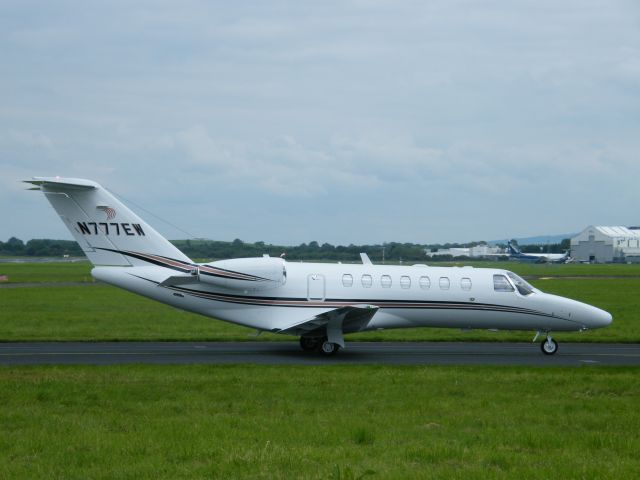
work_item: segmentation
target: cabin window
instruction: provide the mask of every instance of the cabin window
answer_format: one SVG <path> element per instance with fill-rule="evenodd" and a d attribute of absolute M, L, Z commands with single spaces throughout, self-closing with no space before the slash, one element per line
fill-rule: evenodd
<path fill-rule="evenodd" d="M 343 274 L 342 278 L 342 282 L 344 287 L 352 287 L 353 283 L 353 278 L 351 274 Z"/>
<path fill-rule="evenodd" d="M 362 275 L 361 279 L 362 285 L 364 288 L 370 288 L 372 285 L 372 276 L 367 274 L 363 275 Z"/>
<path fill-rule="evenodd" d="M 390 288 L 392 284 L 392 280 L 390 276 L 388 275 L 382 275 L 381 278 L 381 286 L 384 288 Z"/>
<path fill-rule="evenodd" d="M 430 280 L 428 276 L 421 276 L 419 279 L 419 284 L 421 289 L 429 289 L 430 287 Z"/>
<path fill-rule="evenodd" d="M 401 288 L 405 289 L 409 289 L 411 286 L 411 280 L 409 276 L 402 276 L 400 279 L 400 284 Z"/>
<path fill-rule="evenodd" d="M 450 281 L 448 277 L 440 277 L 439 281 L 439 285 L 441 290 L 448 290 L 450 287 Z"/>
<path fill-rule="evenodd" d="M 500 292 L 513 292 L 514 288 L 508 280 L 506 276 L 497 274 L 493 276 L 494 290 Z"/>
<path fill-rule="evenodd" d="M 460 284 L 462 290 L 467 291 L 471 290 L 472 284 L 471 278 L 465 277 L 461 279 Z"/>

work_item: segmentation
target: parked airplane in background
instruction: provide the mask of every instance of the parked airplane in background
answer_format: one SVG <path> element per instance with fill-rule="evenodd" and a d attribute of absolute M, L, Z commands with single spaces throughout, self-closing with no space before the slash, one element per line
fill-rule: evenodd
<path fill-rule="evenodd" d="M 541 263 L 567 263 L 571 261 L 570 252 L 568 251 L 563 254 L 543 253 L 523 253 L 516 247 L 509 242 L 507 246 L 509 259 L 513 259 L 521 261 Z"/>
<path fill-rule="evenodd" d="M 446 267 L 373 265 L 364 255 L 362 264 L 293 263 L 267 256 L 226 260 L 196 264 L 96 182 L 80 179 L 35 177 L 28 181 L 43 192 L 94 266 L 91 273 L 96 279 L 182 309 L 264 331 L 298 336 L 303 350 L 332 355 L 345 345 L 343 334 L 361 331 L 411 327 L 442 327 L 472 329 L 532 330 L 547 337 L 540 345 L 544 354 L 554 354 L 558 347 L 550 331 L 580 331 L 608 326 L 613 321 L 610 314 L 593 306 L 540 291 L 512 272 L 502 269 Z"/>

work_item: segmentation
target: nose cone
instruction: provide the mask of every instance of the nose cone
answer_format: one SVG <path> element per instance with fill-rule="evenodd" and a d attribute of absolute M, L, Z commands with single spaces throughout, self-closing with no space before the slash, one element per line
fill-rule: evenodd
<path fill-rule="evenodd" d="M 553 302 L 553 312 L 554 316 L 572 321 L 579 325 L 585 329 L 593 329 L 606 327 L 612 323 L 612 315 L 608 312 L 588 304 L 574 300 L 556 296 L 549 297 Z"/>
<path fill-rule="evenodd" d="M 601 309 L 595 307 L 591 307 L 592 313 L 590 314 L 592 326 L 591 328 L 600 328 L 608 326 L 612 323 L 612 315 L 608 312 Z"/>
<path fill-rule="evenodd" d="M 593 306 L 579 302 L 579 306 L 575 310 L 575 317 L 573 319 L 583 324 L 586 328 L 593 329 L 606 327 L 612 323 L 612 315 L 608 312 Z"/>

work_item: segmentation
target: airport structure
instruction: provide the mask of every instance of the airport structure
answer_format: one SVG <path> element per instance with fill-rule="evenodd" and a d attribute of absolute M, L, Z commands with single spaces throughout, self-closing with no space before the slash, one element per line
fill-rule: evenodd
<path fill-rule="evenodd" d="M 503 253 L 501 248 L 497 247 L 492 247 L 485 244 L 481 244 L 473 247 L 460 247 L 445 249 L 438 249 L 436 252 L 426 251 L 426 255 L 430 257 L 444 255 L 449 255 L 452 257 L 462 257 L 479 258 L 487 256 L 494 256 Z"/>
<path fill-rule="evenodd" d="M 614 262 L 618 263 L 640 263 L 640 226 L 633 227 L 617 226 L 589 226 L 571 240 L 571 255 L 574 260 L 579 262 L 606 263 Z"/>

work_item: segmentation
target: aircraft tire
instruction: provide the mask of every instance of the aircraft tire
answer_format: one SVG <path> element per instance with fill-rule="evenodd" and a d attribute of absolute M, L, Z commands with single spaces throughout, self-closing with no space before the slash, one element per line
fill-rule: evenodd
<path fill-rule="evenodd" d="M 303 351 L 308 352 L 312 352 L 317 351 L 321 348 L 323 340 L 319 338 L 300 336 L 300 346 Z"/>
<path fill-rule="evenodd" d="M 338 344 L 332 343 L 326 340 L 321 343 L 320 353 L 325 356 L 330 356 L 334 355 L 339 351 L 340 347 Z"/>
<path fill-rule="evenodd" d="M 541 343 L 541 348 L 542 352 L 546 355 L 553 355 L 557 352 L 558 348 L 558 343 L 553 339 L 549 337 L 542 342 Z"/>

